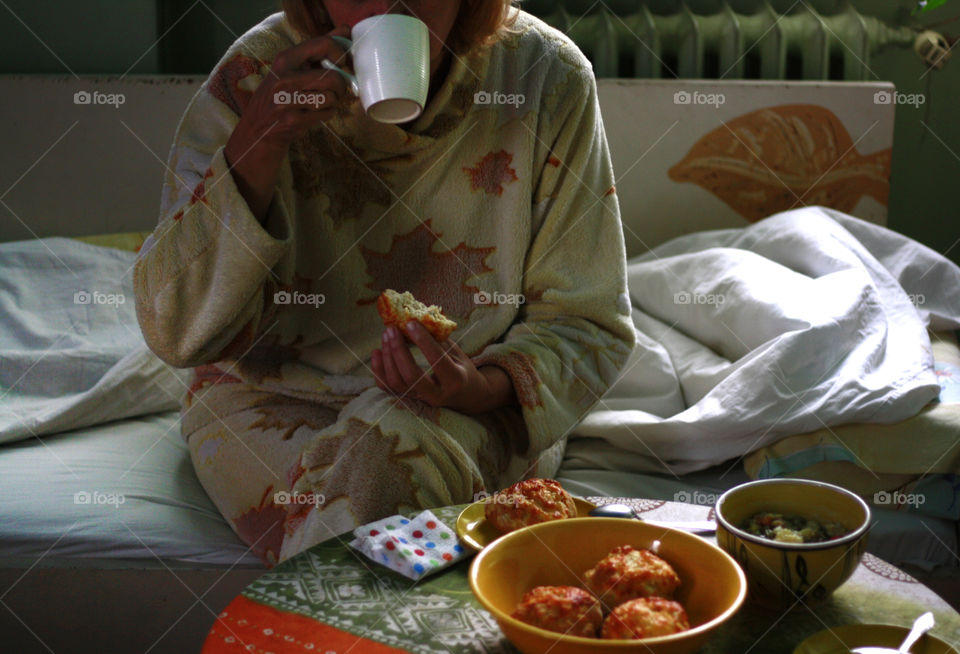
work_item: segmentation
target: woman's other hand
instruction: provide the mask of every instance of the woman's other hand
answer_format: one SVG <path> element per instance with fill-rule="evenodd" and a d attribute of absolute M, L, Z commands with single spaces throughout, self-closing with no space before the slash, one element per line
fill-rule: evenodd
<path fill-rule="evenodd" d="M 345 55 L 345 50 L 332 39 L 333 35 L 349 37 L 350 28 L 340 27 L 326 35 L 310 39 L 281 52 L 275 59 L 270 70 L 257 87 L 226 144 L 225 155 L 238 188 L 254 215 L 262 221 L 270 207 L 280 167 L 292 142 L 335 115 L 338 107 L 348 96 L 347 84 L 339 74 L 322 68 L 320 64 L 325 58 L 342 65 Z"/>
<path fill-rule="evenodd" d="M 416 362 L 402 333 L 393 326 L 384 331 L 381 349 L 374 350 L 371 357 L 372 367 L 378 388 L 403 398 L 408 397 L 422 401 L 432 406 L 448 408 L 472 415 L 487 412 L 516 403 L 512 381 L 505 371 L 495 366 L 476 367 L 468 356 L 451 339 L 440 343 L 420 324 L 414 321 L 407 324 L 407 331 L 412 341 L 421 351 L 430 365 L 430 370 L 424 371 Z"/>

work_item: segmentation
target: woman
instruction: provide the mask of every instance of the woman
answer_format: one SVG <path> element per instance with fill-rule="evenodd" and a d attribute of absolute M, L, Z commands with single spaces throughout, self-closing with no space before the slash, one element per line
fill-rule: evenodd
<path fill-rule="evenodd" d="M 158 228 L 142 249 L 135 273 L 138 316 L 148 345 L 173 366 L 194 368 L 194 381 L 182 404 L 182 427 L 198 477 L 215 504 L 243 540 L 270 565 L 340 532 L 399 511 L 470 501 L 480 490 L 500 488 L 526 476 L 552 476 L 559 466 L 567 433 L 610 385 L 634 345 L 619 212 L 591 67 L 569 39 L 502 0 L 292 0 L 234 44 L 188 107 L 171 151 Z M 331 38 L 371 15 L 408 12 L 424 21 L 431 31 L 431 80 L 429 101 L 421 117 L 399 127 L 369 120 L 340 78 L 317 65 L 325 58 L 346 63 L 344 52 Z M 409 342 L 395 328 L 384 331 L 373 301 L 386 288 L 412 292 L 420 301 L 438 305 L 460 326 L 449 340 L 439 344 L 425 331 L 411 327 Z M 298 105 L 276 103 L 278 92 L 307 99 Z"/>

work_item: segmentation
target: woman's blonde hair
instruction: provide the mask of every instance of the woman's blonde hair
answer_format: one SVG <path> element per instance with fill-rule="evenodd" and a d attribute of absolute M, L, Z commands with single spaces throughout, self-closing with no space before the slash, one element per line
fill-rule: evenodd
<path fill-rule="evenodd" d="M 459 12 L 446 44 L 456 55 L 461 55 L 476 47 L 490 42 L 503 29 L 510 27 L 516 19 L 516 12 L 511 10 L 512 0 L 462 0 Z M 290 23 L 296 30 L 309 37 L 321 35 L 333 29 L 321 0 L 282 0 L 281 5 Z"/>

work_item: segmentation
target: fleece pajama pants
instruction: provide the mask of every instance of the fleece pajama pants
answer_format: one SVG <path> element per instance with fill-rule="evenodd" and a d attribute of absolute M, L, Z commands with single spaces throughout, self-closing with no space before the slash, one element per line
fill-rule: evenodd
<path fill-rule="evenodd" d="M 203 385 L 202 392 L 191 392 L 183 404 L 182 427 L 197 476 L 214 504 L 238 535 L 268 565 L 274 565 L 313 545 L 366 523 L 402 511 L 467 502 L 483 489 L 496 490 L 524 476 L 534 463 L 523 456 L 528 448 L 526 430 L 519 409 L 503 409 L 483 416 L 469 417 L 450 410 L 433 408 L 414 400 L 402 400 L 373 386 L 345 403 L 342 397 L 325 402 L 323 397 L 307 399 L 274 393 L 240 381 Z"/>

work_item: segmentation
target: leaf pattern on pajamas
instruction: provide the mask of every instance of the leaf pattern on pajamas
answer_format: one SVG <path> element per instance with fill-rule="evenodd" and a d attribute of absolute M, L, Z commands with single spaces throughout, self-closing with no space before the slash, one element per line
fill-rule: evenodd
<path fill-rule="evenodd" d="M 242 383 L 242 380 L 232 375 L 226 373 L 215 365 L 205 365 L 194 368 L 194 375 L 193 380 L 188 390 L 188 397 L 192 397 L 196 392 L 207 386 L 217 384 Z"/>
<path fill-rule="evenodd" d="M 466 320 L 474 310 L 483 306 L 477 304 L 475 297 L 480 288 L 466 284 L 466 280 L 493 271 L 484 262 L 496 247 L 472 247 L 462 242 L 453 247 L 443 241 L 442 233 L 433 230 L 429 219 L 407 234 L 395 235 L 389 251 L 384 253 L 361 248 L 366 263 L 367 273 L 375 280 L 366 285 L 375 293 L 358 301 L 358 305 L 374 303 L 381 292 L 389 288 L 409 290 L 419 301 L 440 306 L 449 318 L 460 321 Z"/>
<path fill-rule="evenodd" d="M 341 498 L 349 498 L 355 513 L 362 515 L 384 514 L 389 515 L 418 506 L 417 483 L 413 478 L 410 460 L 424 457 L 424 453 L 417 448 L 401 449 L 401 438 L 396 435 L 384 435 L 376 425 L 351 417 L 343 434 L 331 439 L 321 438 L 301 463 L 310 473 L 311 483 L 306 487 L 323 493 L 326 502 L 333 502 Z M 363 475 L 357 475 L 357 468 L 337 464 L 348 457 L 350 461 L 364 462 Z"/>
<path fill-rule="evenodd" d="M 233 525 L 241 539 L 251 545 L 253 553 L 269 564 L 276 564 L 279 560 L 280 551 L 284 536 L 284 522 L 287 516 L 287 512 L 284 507 L 279 506 L 274 503 L 273 494 L 274 490 L 273 486 L 268 486 L 264 493 L 258 506 L 249 509 L 234 518 Z"/>
<path fill-rule="evenodd" d="M 329 200 L 325 210 L 336 226 L 358 217 L 362 205 L 369 203 L 375 204 L 385 209 L 393 202 L 394 194 L 388 182 L 388 169 L 373 162 L 363 161 L 351 139 L 340 140 L 325 129 L 313 131 L 304 138 L 297 141 L 291 146 L 290 160 L 295 183 L 300 194 L 305 198 L 323 198 Z"/>
<path fill-rule="evenodd" d="M 303 427 L 318 431 L 335 421 L 337 416 L 337 411 L 326 407 L 319 407 L 313 402 L 306 400 L 293 400 L 290 404 L 280 408 L 269 406 L 253 410 L 262 417 L 250 425 L 251 429 L 257 429 L 265 431 L 273 430 L 281 433 L 281 438 L 288 441 L 297 430 Z"/>
<path fill-rule="evenodd" d="M 236 54 L 235 56 L 218 67 L 209 82 L 210 93 L 240 116 L 253 96 L 253 90 L 242 87 L 241 83 L 252 76 L 259 75 L 261 68 L 260 64 L 251 58 L 242 54 Z"/>
<path fill-rule="evenodd" d="M 478 162 L 474 168 L 464 168 L 464 172 L 470 176 L 472 190 L 482 190 L 489 194 L 502 196 L 505 185 L 518 180 L 517 171 L 510 166 L 514 156 L 503 149 L 498 152 L 491 152 Z"/>

